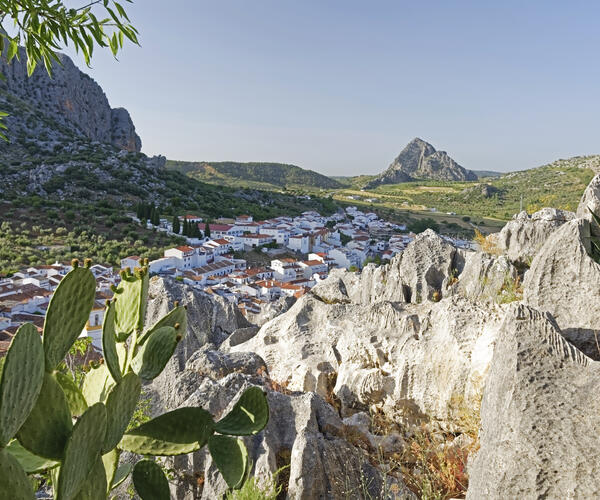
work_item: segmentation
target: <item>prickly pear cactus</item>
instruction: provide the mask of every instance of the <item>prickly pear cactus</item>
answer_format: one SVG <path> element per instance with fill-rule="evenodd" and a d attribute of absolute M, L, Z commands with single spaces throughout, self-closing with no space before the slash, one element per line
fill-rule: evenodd
<path fill-rule="evenodd" d="M 201 408 L 180 408 L 157 417 L 126 432 L 139 400 L 143 380 L 152 380 L 161 373 L 187 330 L 186 308 L 178 305 L 153 325 L 143 329 L 149 281 L 147 260 L 142 268 L 121 272 L 121 283 L 113 289 L 114 297 L 107 305 L 102 332 L 103 359 L 79 383 L 65 370 L 61 371 L 62 361 L 83 329 L 94 303 L 96 285 L 89 259 L 83 267 L 73 260 L 73 269 L 61 281 L 49 304 L 42 339 L 33 325 L 24 325 L 16 333 L 4 359 L 0 360 L 0 498 L 29 500 L 35 497 L 29 474 L 50 471 L 56 500 L 83 500 L 108 498 L 112 491 L 132 473 L 134 486 L 142 500 L 170 498 L 168 481 L 157 462 L 145 458 L 135 465 L 119 463 L 121 451 L 125 450 L 144 455 L 166 456 L 190 453 L 206 445 L 229 488 L 241 487 L 248 472 L 248 453 L 240 436 L 257 434 L 266 426 L 269 416 L 267 400 L 262 390 L 256 387 L 247 389 L 225 417 L 215 422 L 210 414 Z"/>

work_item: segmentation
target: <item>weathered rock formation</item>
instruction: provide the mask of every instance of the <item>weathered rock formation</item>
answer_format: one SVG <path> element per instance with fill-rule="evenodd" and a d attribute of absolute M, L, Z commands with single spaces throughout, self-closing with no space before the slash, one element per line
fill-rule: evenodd
<path fill-rule="evenodd" d="M 514 216 L 512 220 L 507 223 L 499 233 L 490 236 L 497 245 L 500 251 L 507 255 L 510 260 L 518 265 L 530 265 L 533 258 L 552 233 L 566 222 L 574 219 L 576 215 L 571 212 L 550 208 L 545 208 L 529 216 L 525 211 Z"/>
<path fill-rule="evenodd" d="M 577 499 L 598 498 L 600 491 L 598 476 L 600 472 L 600 441 L 596 438 L 600 432 L 600 363 L 592 361 L 565 340 L 556 324 L 551 317 L 524 305 L 511 305 L 499 334 L 484 393 L 481 411 L 480 449 L 470 467 L 470 481 L 467 498 L 473 500 L 485 499 L 496 500 L 511 498 L 528 499 Z"/>
<path fill-rule="evenodd" d="M 478 177 L 471 171 L 465 169 L 457 163 L 444 151 L 438 151 L 430 144 L 419 138 L 415 138 L 408 144 L 389 166 L 387 170 L 368 183 L 365 187 L 369 189 L 384 184 L 392 184 L 422 179 L 430 179 L 450 181 L 475 181 Z"/>
<path fill-rule="evenodd" d="M 87 75 L 78 69 L 69 57 L 63 54 L 58 55 L 61 64 L 54 64 L 52 78 L 47 73 L 43 65 L 37 68 L 31 77 L 27 78 L 26 57 L 23 49 L 21 49 L 21 62 L 14 58 L 9 65 L 4 58 L 0 58 L 0 72 L 6 77 L 6 81 L 0 82 L 0 88 L 3 92 L 0 101 L 0 110 L 5 102 L 9 106 L 27 107 L 35 110 L 37 114 L 44 115 L 73 133 L 94 141 L 111 144 L 123 150 L 140 152 L 141 148 L 141 140 L 135 132 L 135 128 L 127 110 L 122 108 L 112 109 L 101 87 Z M 21 127 L 16 122 L 23 119 L 21 112 L 7 118 L 9 136 Z M 59 132 L 47 126 L 49 134 Z"/>

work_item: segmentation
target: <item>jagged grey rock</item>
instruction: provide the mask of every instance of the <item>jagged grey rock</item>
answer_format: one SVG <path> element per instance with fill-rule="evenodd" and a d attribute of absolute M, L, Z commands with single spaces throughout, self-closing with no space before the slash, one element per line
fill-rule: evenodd
<path fill-rule="evenodd" d="M 271 377 L 281 383 L 287 382 L 292 390 L 313 391 L 326 397 L 333 393 L 341 400 L 343 414 L 347 415 L 377 403 L 391 418 L 401 414 L 416 418 L 426 414 L 441 421 L 447 419 L 450 400 L 457 396 L 467 401 L 480 396 L 492 351 L 495 334 L 501 319 L 502 309 L 492 304 L 479 305 L 457 295 L 436 303 L 410 304 L 386 301 L 363 303 L 324 302 L 321 297 L 309 294 L 300 298 L 290 310 L 263 326 L 257 335 L 248 341 L 231 348 L 235 352 L 255 352 L 265 360 Z M 340 278 L 334 273 L 333 280 Z"/>
<path fill-rule="evenodd" d="M 160 406 L 163 402 L 160 397 L 173 397 L 172 392 L 174 382 L 176 377 L 184 368 L 188 360 L 204 345 L 208 343 L 219 345 L 231 332 L 249 325 L 235 305 L 220 297 L 206 294 L 195 290 L 191 287 L 177 283 L 169 279 L 154 277 L 150 279 L 148 296 L 149 300 L 146 316 L 146 325 L 152 325 L 172 308 L 175 301 L 187 307 L 188 319 L 188 328 L 186 334 L 177 347 L 173 356 L 169 361 L 161 374 L 148 386 L 148 390 L 156 395 L 155 404 Z"/>
<path fill-rule="evenodd" d="M 481 447 L 470 466 L 467 500 L 520 498 L 524 500 L 544 498 L 553 499 L 598 498 L 600 494 L 598 479 L 600 472 L 600 441 L 596 438 L 600 432 L 600 364 L 591 360 L 564 339 L 558 327 L 551 317 L 524 305 L 513 304 L 506 315 L 498 337 L 482 401 L 480 442 Z"/>
<path fill-rule="evenodd" d="M 430 144 L 419 138 L 414 138 L 394 160 L 387 170 L 368 183 L 365 187 L 370 189 L 383 184 L 392 184 L 420 179 L 432 179 L 450 181 L 475 181 L 478 177 L 471 171 L 465 169 L 457 163 L 444 151 L 438 151 Z"/>
<path fill-rule="evenodd" d="M 583 194 L 577 209 L 577 217 L 592 221 L 593 221 L 591 211 L 600 216 L 600 174 L 594 177 L 587 187 Z M 594 222 L 593 225 L 594 234 L 600 235 L 600 230 Z"/>
<path fill-rule="evenodd" d="M 456 284 L 454 285 L 453 290 L 467 298 L 477 301 L 481 301 L 502 302 L 502 289 L 509 280 L 516 280 L 518 276 L 517 269 L 514 267 L 506 256 L 493 256 L 480 252 L 472 252 L 467 255 L 464 268 Z"/>
<path fill-rule="evenodd" d="M 552 234 L 538 252 L 525 276 L 523 287 L 523 302 L 539 310 L 551 313 L 560 327 L 564 336 L 585 353 L 597 360 L 600 354 L 596 344 L 596 335 L 600 333 L 600 265 L 590 257 L 585 247 L 589 245 L 590 223 L 584 219 L 576 219 L 566 223 Z"/>
<path fill-rule="evenodd" d="M 511 261 L 519 265 L 530 265 L 532 260 L 551 234 L 565 223 L 576 218 L 574 213 L 552 208 L 544 208 L 530 216 L 524 211 L 517 214 L 503 228 L 498 234 L 492 235 L 493 240 L 497 243 L 500 251 L 508 256 Z"/>
<path fill-rule="evenodd" d="M 253 468 L 251 474 L 261 480 L 270 477 L 283 466 L 290 466 L 282 473 L 289 476 L 287 487 L 287 499 L 312 498 L 367 498 L 386 498 L 385 492 L 394 487 L 399 495 L 390 498 L 410 499 L 415 497 L 404 487 L 401 479 L 383 473 L 370 463 L 368 455 L 350 440 L 348 430 L 334 409 L 315 393 L 299 394 L 284 394 L 268 390 L 261 376 L 241 373 L 235 363 L 223 364 L 223 369 L 212 373 L 223 378 L 210 378 L 194 368 L 200 358 L 221 358 L 223 354 L 206 352 L 199 358 L 189 360 L 185 370 L 176 377 L 173 398 L 164 410 L 184 406 L 200 406 L 211 412 L 217 419 L 227 413 L 241 393 L 252 384 L 262 386 L 266 389 L 270 410 L 270 420 L 265 430 L 258 435 L 244 438 Z M 172 495 L 181 500 L 221 498 L 227 488 L 205 448 L 204 449 L 192 454 L 167 458 L 166 466 L 175 470 L 176 477 L 171 483 Z"/>
<path fill-rule="evenodd" d="M 37 67 L 31 77 L 27 76 L 25 49 L 20 49 L 20 61 L 15 59 L 8 65 L 5 58 L 0 58 L 0 72 L 7 78 L 0 83 L 0 87 L 39 113 L 44 113 L 76 135 L 82 135 L 91 140 L 111 144 L 121 149 L 137 152 L 141 150 L 141 140 L 135 132 L 135 128 L 127 110 L 121 108 L 111 109 L 105 94 L 99 85 L 90 77 L 78 69 L 70 58 L 63 54 L 57 54 L 61 64 L 53 65 L 53 76 L 49 76 L 42 65 Z M 20 117 L 16 116 L 6 120 L 9 125 Z"/>

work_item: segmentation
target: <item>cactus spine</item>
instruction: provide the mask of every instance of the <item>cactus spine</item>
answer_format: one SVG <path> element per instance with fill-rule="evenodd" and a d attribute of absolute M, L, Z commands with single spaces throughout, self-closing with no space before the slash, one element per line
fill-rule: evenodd
<path fill-rule="evenodd" d="M 145 455 L 178 455 L 198 450 L 206 445 L 229 488 L 239 488 L 247 474 L 248 454 L 243 442 L 234 436 L 257 434 L 266 426 L 269 417 L 267 400 L 262 390 L 256 387 L 247 389 L 225 417 L 217 422 L 202 408 L 187 407 L 168 412 L 126 432 L 140 396 L 142 380 L 151 380 L 161 373 L 188 329 L 186 308 L 176 303 L 173 310 L 144 331 L 144 320 L 149 282 L 147 263 L 133 272 L 122 271 L 122 280 L 107 308 L 102 330 L 103 362 L 88 371 L 80 387 L 69 374 L 61 372 L 61 362 L 81 332 L 93 306 L 95 294 L 95 279 L 90 270 L 91 263 L 87 258 L 83 267 L 73 260 L 73 269 L 62 280 L 49 303 L 42 339 L 33 325 L 24 325 L 17 331 L 5 358 L 0 363 L 0 498 L 34 499 L 34 492 L 26 474 L 48 470 L 52 474 L 55 499 L 60 500 L 105 499 L 132 471 L 131 464 L 119 464 L 120 451 L 126 450 Z M 144 500 L 169 498 L 168 483 L 159 465 L 145 458 L 133 466 L 133 482 L 139 496 Z"/>

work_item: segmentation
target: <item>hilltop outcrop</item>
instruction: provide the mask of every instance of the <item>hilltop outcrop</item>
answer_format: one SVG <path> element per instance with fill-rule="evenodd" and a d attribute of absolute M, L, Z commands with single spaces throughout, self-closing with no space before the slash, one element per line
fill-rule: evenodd
<path fill-rule="evenodd" d="M 392 184 L 427 179 L 449 181 L 476 181 L 478 176 L 471 171 L 465 169 L 457 163 L 444 151 L 438 151 L 430 144 L 419 138 L 415 138 L 406 146 L 385 171 L 367 184 L 365 188 L 370 189 L 385 184 Z"/>

